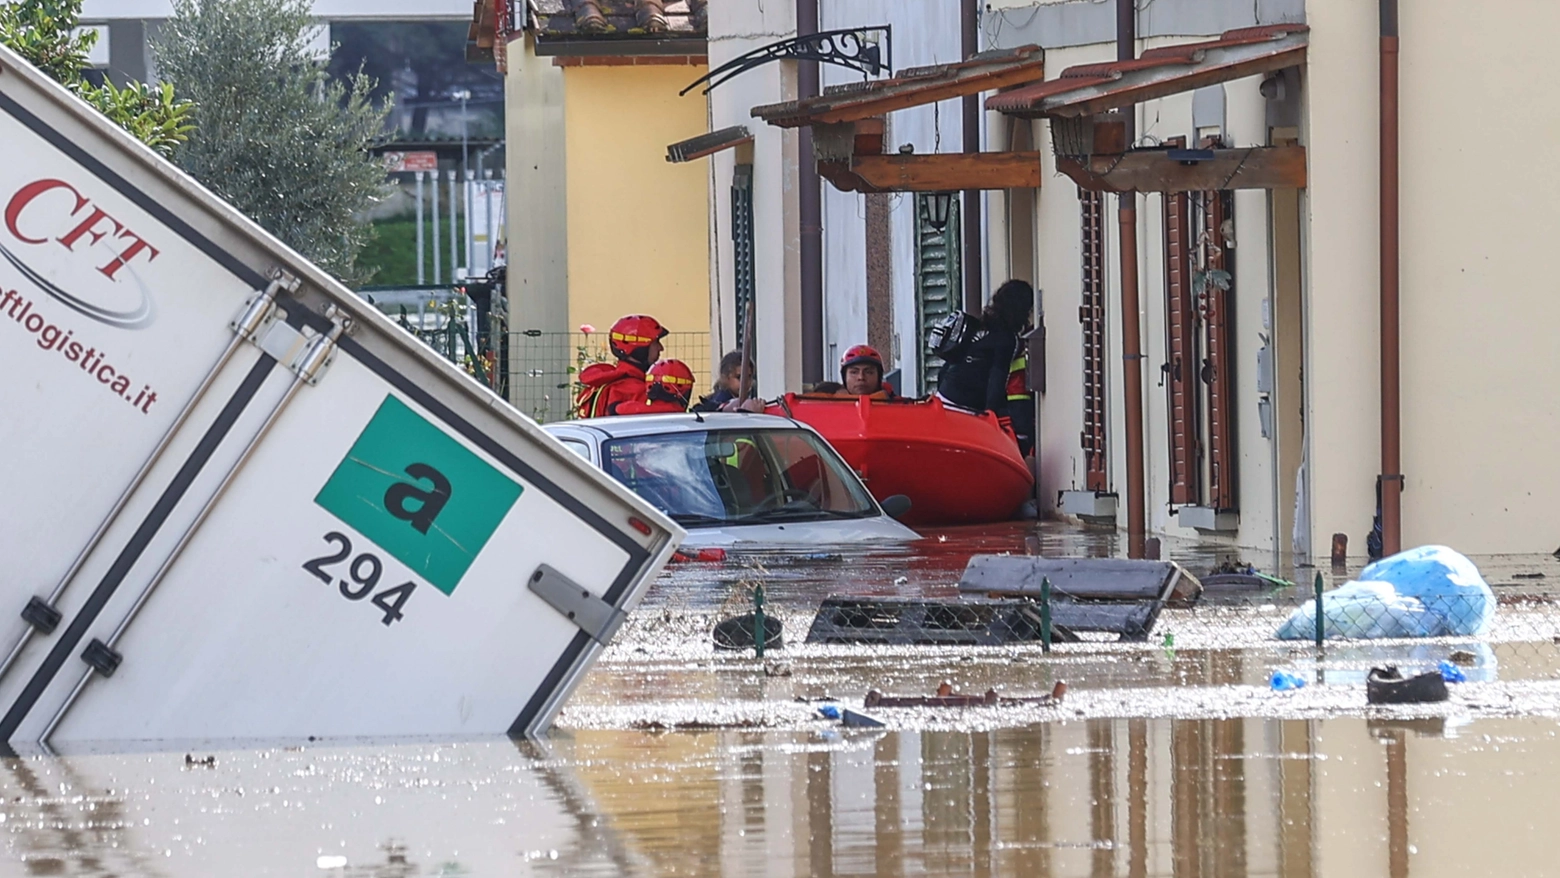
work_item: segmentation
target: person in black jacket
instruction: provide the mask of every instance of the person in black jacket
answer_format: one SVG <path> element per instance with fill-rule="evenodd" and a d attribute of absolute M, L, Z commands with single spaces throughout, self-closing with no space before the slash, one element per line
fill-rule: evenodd
<path fill-rule="evenodd" d="M 1014 278 L 1000 285 L 982 312 L 979 328 L 972 339 L 945 364 L 939 376 L 937 395 L 945 404 L 974 413 L 992 411 L 1001 419 L 1007 418 L 1007 386 L 1010 369 L 1020 343 L 1020 336 L 1028 329 L 1035 293 L 1029 283 Z"/>

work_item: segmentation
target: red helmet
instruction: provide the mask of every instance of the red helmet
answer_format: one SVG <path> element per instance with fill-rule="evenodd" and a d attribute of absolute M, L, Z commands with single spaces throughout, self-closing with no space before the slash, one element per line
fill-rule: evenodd
<path fill-rule="evenodd" d="M 614 355 L 621 359 L 639 359 L 636 353 L 669 334 L 653 317 L 642 315 L 630 315 L 621 318 L 614 323 L 610 329 L 609 344 Z"/>
<path fill-rule="evenodd" d="M 686 406 L 691 401 L 694 382 L 694 374 L 686 364 L 677 359 L 665 359 L 657 362 L 649 368 L 646 375 L 647 395 L 648 399 L 680 403 Z"/>
<path fill-rule="evenodd" d="M 855 345 L 847 350 L 840 361 L 840 370 L 842 378 L 845 372 L 850 366 L 865 363 L 870 363 L 876 366 L 881 377 L 884 371 L 883 359 L 875 349 L 867 345 Z"/>

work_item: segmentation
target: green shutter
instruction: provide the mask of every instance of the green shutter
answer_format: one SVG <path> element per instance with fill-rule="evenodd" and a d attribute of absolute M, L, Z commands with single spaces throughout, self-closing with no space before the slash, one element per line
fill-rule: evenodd
<path fill-rule="evenodd" d="M 919 390 L 923 395 L 936 390 L 942 361 L 931 353 L 926 341 L 928 330 L 958 306 L 961 291 L 960 236 L 960 198 L 953 196 L 949 209 L 946 227 L 939 231 L 928 222 L 927 202 L 938 193 L 917 193 L 916 201 L 917 240 L 915 266 L 917 312 L 917 327 L 920 349 Z"/>
<path fill-rule="evenodd" d="M 733 247 L 733 260 L 736 319 L 736 350 L 742 348 L 750 310 L 753 306 L 755 294 L 755 243 L 753 209 L 753 169 L 751 164 L 736 164 L 731 191 L 731 231 Z"/>

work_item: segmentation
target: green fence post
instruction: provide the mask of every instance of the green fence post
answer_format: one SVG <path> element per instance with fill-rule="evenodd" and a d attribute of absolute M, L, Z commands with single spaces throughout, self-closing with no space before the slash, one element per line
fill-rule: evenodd
<path fill-rule="evenodd" d="M 1314 586 L 1315 608 L 1315 645 L 1320 650 L 1324 645 L 1323 584 L 1323 577 L 1319 570 L 1315 575 Z"/>
<path fill-rule="evenodd" d="M 764 592 L 762 584 L 758 584 L 755 588 L 754 595 L 754 630 L 756 657 L 760 659 L 764 657 L 766 634 L 766 627 L 764 608 Z"/>
<path fill-rule="evenodd" d="M 1050 653 L 1052 640 L 1052 624 L 1051 585 L 1048 577 L 1043 577 L 1041 585 L 1040 605 L 1041 621 L 1041 642 L 1043 652 Z"/>

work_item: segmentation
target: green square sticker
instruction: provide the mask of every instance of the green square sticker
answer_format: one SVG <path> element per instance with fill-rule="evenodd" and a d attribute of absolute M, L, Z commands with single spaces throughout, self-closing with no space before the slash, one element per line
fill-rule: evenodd
<path fill-rule="evenodd" d="M 388 395 L 316 497 L 316 503 L 356 530 L 446 594 L 450 595 L 522 492 L 522 487 L 396 398 Z"/>

